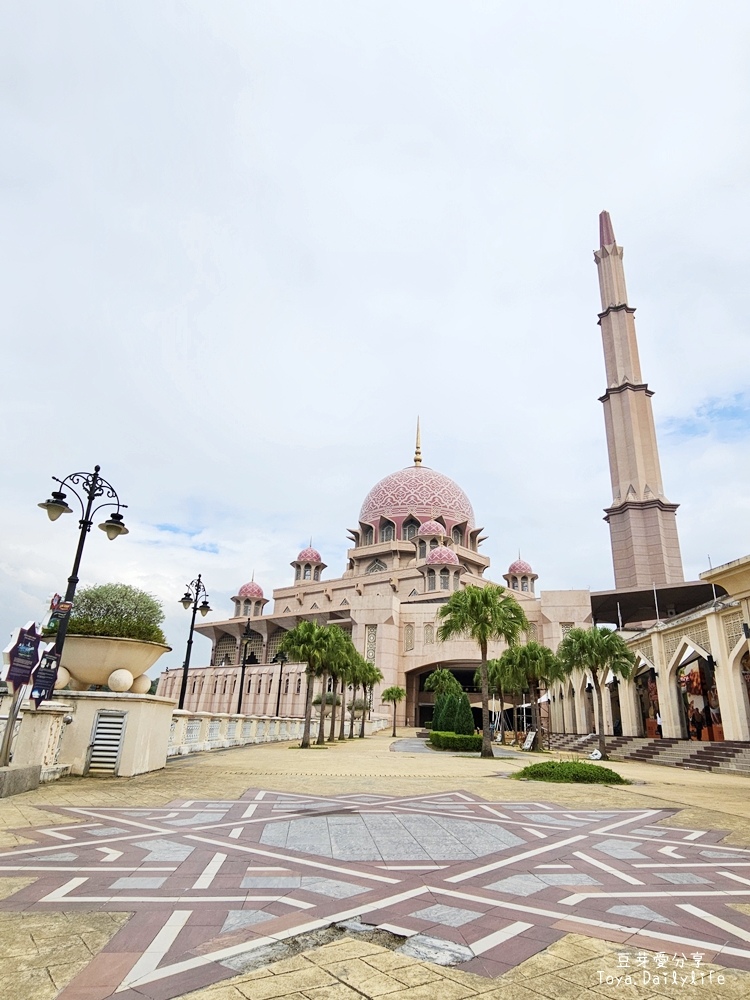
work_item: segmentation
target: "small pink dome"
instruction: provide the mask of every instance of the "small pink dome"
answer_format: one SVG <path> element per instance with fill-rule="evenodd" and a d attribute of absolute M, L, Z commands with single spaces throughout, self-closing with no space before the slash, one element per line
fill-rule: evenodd
<path fill-rule="evenodd" d="M 533 575 L 533 571 L 530 565 L 525 560 L 518 559 L 509 566 L 508 575 Z"/>
<path fill-rule="evenodd" d="M 445 527 L 435 520 L 428 520 L 421 525 L 418 530 L 418 536 L 443 535 L 447 534 Z"/>
<path fill-rule="evenodd" d="M 238 596 L 240 598 L 248 598 L 263 599 L 263 590 L 256 582 L 250 582 L 245 584 L 239 589 Z"/>
<path fill-rule="evenodd" d="M 300 552 L 297 557 L 297 561 L 301 563 L 322 563 L 322 559 L 320 553 L 312 547 L 307 547 Z"/>
<path fill-rule="evenodd" d="M 430 551 L 426 560 L 426 565 L 442 565 L 446 564 L 455 565 L 459 565 L 459 560 L 455 552 L 446 546 L 440 546 Z"/>

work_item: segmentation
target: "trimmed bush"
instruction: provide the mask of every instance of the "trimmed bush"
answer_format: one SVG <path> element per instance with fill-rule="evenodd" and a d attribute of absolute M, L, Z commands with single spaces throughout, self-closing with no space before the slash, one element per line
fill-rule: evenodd
<path fill-rule="evenodd" d="M 452 732 L 437 732 L 433 730 L 428 742 L 437 749 L 459 752 L 480 753 L 482 745 L 482 736 L 470 735 L 456 734 Z"/>
<path fill-rule="evenodd" d="M 433 728 L 440 732 L 455 732 L 455 719 L 458 706 L 457 698 L 452 694 L 446 694 L 439 697 L 439 711 L 433 719 Z"/>
<path fill-rule="evenodd" d="M 516 778 L 524 778 L 532 780 L 552 782 L 581 783 L 631 784 L 612 769 L 596 764 L 578 761 L 546 761 L 527 766 L 511 777 Z"/>
<path fill-rule="evenodd" d="M 162 643 L 166 642 L 161 626 L 165 616 L 160 601 L 149 593 L 127 584 L 114 583 L 82 588 L 76 596 L 68 627 L 68 634 L 101 636 L 115 638 L 125 638 Z"/>
<path fill-rule="evenodd" d="M 472 712 L 467 694 L 463 691 L 458 699 L 454 721 L 453 732 L 460 735 L 475 735 L 475 726 L 474 717 Z"/>

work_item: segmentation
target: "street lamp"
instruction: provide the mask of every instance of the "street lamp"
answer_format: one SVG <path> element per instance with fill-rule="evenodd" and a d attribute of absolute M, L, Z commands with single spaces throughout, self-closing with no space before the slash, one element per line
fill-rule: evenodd
<path fill-rule="evenodd" d="M 248 652 L 254 634 L 251 625 L 251 620 L 249 617 L 246 626 L 241 637 L 244 642 L 241 666 L 241 674 L 240 685 L 237 708 L 237 714 L 241 714 L 246 668 L 249 663 L 257 662 L 257 658 L 252 652 Z"/>
<path fill-rule="evenodd" d="M 78 574 L 86 537 L 94 522 L 93 517 L 98 510 L 108 507 L 116 507 L 116 511 L 98 527 L 105 532 L 110 540 L 129 533 L 123 521 L 122 509 L 126 509 L 126 505 L 120 503 L 118 495 L 110 483 L 100 476 L 100 465 L 95 465 L 93 473 L 76 472 L 62 480 L 52 477 L 62 488 L 52 492 L 50 499 L 37 505 L 46 511 L 50 520 L 55 521 L 63 514 L 74 512 L 67 502 L 67 496 L 63 489 L 71 491 L 79 501 L 81 509 L 81 518 L 79 522 L 79 539 L 72 570 L 68 582 L 64 600 L 72 603 L 79 580 Z M 61 655 L 67 631 L 69 612 L 60 622 L 56 636 L 55 653 Z M 99 497 L 105 498 L 100 504 L 93 506 Z"/>
<path fill-rule="evenodd" d="M 211 610 L 207 598 L 207 592 L 199 574 L 197 578 L 187 585 L 186 591 L 180 602 L 186 610 L 192 608 L 191 620 L 185 658 L 183 665 L 183 671 L 178 708 L 183 710 L 186 693 L 190 659 L 191 655 L 195 622 L 198 611 L 204 616 Z M 198 604 L 202 596 L 202 602 Z"/>
<path fill-rule="evenodd" d="M 279 718 L 282 684 L 282 678 L 284 666 L 288 659 L 286 655 L 283 651 L 279 651 L 274 657 L 273 660 L 279 662 L 279 677 L 276 710 L 275 717 Z"/>

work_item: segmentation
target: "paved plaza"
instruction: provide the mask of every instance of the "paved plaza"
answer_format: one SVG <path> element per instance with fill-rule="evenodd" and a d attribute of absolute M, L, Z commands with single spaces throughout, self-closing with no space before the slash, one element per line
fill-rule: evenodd
<path fill-rule="evenodd" d="M 492 762 L 440 754 L 382 735 L 305 753 L 285 745 L 249 747 L 173 761 L 164 771 L 131 779 L 69 779 L 0 803 L 0 996 L 77 999 L 198 997 L 202 1000 L 297 998 L 328 1000 L 389 995 L 394 1000 L 573 998 L 683 996 L 750 997 L 750 806 L 747 779 L 644 765 L 615 764 L 635 785 L 591 788 L 505 780 L 528 760 L 508 755 Z"/>

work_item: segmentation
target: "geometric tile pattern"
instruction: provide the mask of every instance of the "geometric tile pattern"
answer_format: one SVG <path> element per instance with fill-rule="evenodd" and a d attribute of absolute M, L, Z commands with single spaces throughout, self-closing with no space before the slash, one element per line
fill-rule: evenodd
<path fill-rule="evenodd" d="M 405 796 L 292 794 L 249 790 L 239 801 L 178 801 L 162 808 L 63 808 L 66 824 L 21 831 L 33 844 L 0 853 L 0 875 L 36 877 L 36 881 L 0 902 L 3 911 L 110 910 L 134 914 L 61 995 L 62 1000 L 100 1000 L 115 995 L 123 1000 L 167 1000 L 234 975 L 254 953 L 297 934 L 348 920 L 383 928 L 407 938 L 405 952 L 460 963 L 463 970 L 497 976 L 572 931 L 667 954 L 701 955 L 704 963 L 718 958 L 722 965 L 750 970 L 750 919 L 731 904 L 750 902 L 750 851 L 721 845 L 722 833 L 671 827 L 669 810 L 579 810 L 543 803 L 491 803 L 464 792 Z"/>

